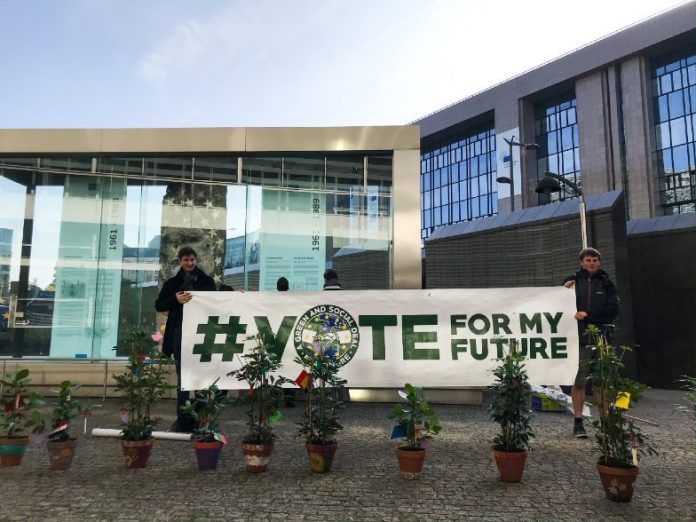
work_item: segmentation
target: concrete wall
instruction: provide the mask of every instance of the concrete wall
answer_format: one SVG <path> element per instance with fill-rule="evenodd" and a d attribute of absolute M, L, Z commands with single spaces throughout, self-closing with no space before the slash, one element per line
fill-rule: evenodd
<path fill-rule="evenodd" d="M 492 228 L 481 232 L 426 241 L 426 288 L 493 288 L 560 285 L 564 277 L 578 269 L 579 237 L 579 219 L 576 214 L 562 217 L 530 222 L 515 226 Z M 631 304 L 630 274 L 624 215 L 625 211 L 623 198 L 619 197 L 613 206 L 588 213 L 588 236 L 590 244 L 599 249 L 602 254 L 602 267 L 617 284 L 621 301 L 621 313 L 617 322 L 616 341 L 624 344 L 633 344 L 633 316 Z M 629 360 L 629 370 L 633 363 Z"/>
<path fill-rule="evenodd" d="M 694 263 L 696 256 L 696 226 L 684 229 L 629 236 L 628 243 L 631 260 L 631 284 L 633 293 L 637 372 L 639 380 L 651 386 L 669 388 L 679 388 L 677 381 L 683 375 L 696 375 L 696 271 Z"/>

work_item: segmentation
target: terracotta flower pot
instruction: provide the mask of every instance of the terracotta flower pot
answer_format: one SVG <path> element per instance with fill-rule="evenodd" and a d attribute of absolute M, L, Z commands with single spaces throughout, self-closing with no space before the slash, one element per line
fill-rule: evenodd
<path fill-rule="evenodd" d="M 617 502 L 627 502 L 631 501 L 633 490 L 633 484 L 639 473 L 639 469 L 636 465 L 627 468 L 602 465 L 598 463 L 597 467 L 605 492 L 607 498 Z"/>
<path fill-rule="evenodd" d="M 306 446 L 311 471 L 317 473 L 326 473 L 330 471 L 337 447 L 337 442 L 332 442 L 326 445 L 318 444 L 313 444 L 307 443 Z"/>
<path fill-rule="evenodd" d="M 29 441 L 29 437 L 18 437 L 14 438 L 0 438 L 0 467 L 12 466 L 16 466 L 20 465 Z"/>
<path fill-rule="evenodd" d="M 404 479 L 411 480 L 418 479 L 422 470 L 423 464 L 426 456 L 426 452 L 424 448 L 410 449 L 404 447 L 395 449 L 401 474 Z"/>
<path fill-rule="evenodd" d="M 153 439 L 149 437 L 149 439 L 136 441 L 124 440 L 122 438 L 122 445 L 126 466 L 129 469 L 142 468 L 146 467 L 153 445 Z"/>
<path fill-rule="evenodd" d="M 499 471 L 500 477 L 502 482 L 516 483 L 521 482 L 524 470 L 525 463 L 527 456 L 527 452 L 508 452 L 493 450 L 494 458 Z"/>
<path fill-rule="evenodd" d="M 47 442 L 47 446 L 49 457 L 50 466 L 52 470 L 65 470 L 70 468 L 78 442 L 76 438 L 71 438 L 67 441 Z"/>
<path fill-rule="evenodd" d="M 211 470 L 215 470 L 219 460 L 220 453 L 224 444 L 218 441 L 212 442 L 203 442 L 195 441 L 191 443 L 196 453 L 198 468 L 200 471 Z"/>
<path fill-rule="evenodd" d="M 269 459 L 273 449 L 273 444 L 242 444 L 242 450 L 245 458 L 246 470 L 251 473 L 258 473 L 265 472 L 267 469 Z"/>

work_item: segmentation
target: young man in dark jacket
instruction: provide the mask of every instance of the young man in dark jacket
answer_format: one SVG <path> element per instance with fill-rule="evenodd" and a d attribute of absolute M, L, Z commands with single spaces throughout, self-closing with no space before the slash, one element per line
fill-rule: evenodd
<path fill-rule="evenodd" d="M 574 274 L 566 278 L 564 282 L 565 288 L 575 288 L 577 310 L 575 317 L 578 322 L 578 328 L 580 344 L 580 364 L 571 393 L 574 415 L 574 424 L 573 435 L 579 438 L 587 438 L 582 419 L 582 411 L 585 399 L 585 387 L 589 372 L 589 361 L 594 356 L 591 347 L 593 341 L 586 332 L 588 326 L 592 325 L 597 327 L 599 333 L 611 343 L 613 324 L 619 313 L 619 301 L 616 288 L 606 272 L 600 269 L 601 254 L 594 248 L 586 248 L 580 252 L 580 269 Z"/>
<path fill-rule="evenodd" d="M 189 395 L 188 391 L 181 391 L 181 350 L 183 311 L 185 304 L 191 301 L 193 297 L 189 291 L 215 291 L 216 287 L 213 279 L 197 267 L 197 254 L 192 247 L 182 247 L 177 254 L 180 265 L 180 269 L 175 276 L 167 280 L 164 284 L 155 303 L 155 307 L 158 312 L 167 312 L 167 319 L 163 342 L 163 353 L 174 357 L 176 365 L 177 379 L 177 420 L 172 429 L 176 431 L 191 432 L 194 427 L 193 419 L 182 414 L 180 409 L 185 403 Z"/>

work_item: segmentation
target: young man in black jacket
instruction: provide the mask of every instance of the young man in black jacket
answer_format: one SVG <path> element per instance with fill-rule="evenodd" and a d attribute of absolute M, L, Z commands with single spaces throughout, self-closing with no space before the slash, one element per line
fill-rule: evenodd
<path fill-rule="evenodd" d="M 167 280 L 164 284 L 155 303 L 155 307 L 158 312 L 167 312 L 167 319 L 163 342 L 163 353 L 174 357 L 176 366 L 177 378 L 177 420 L 172 427 L 173 431 L 191 432 L 194 427 L 193 419 L 181 413 L 181 408 L 185 403 L 189 395 L 188 391 L 181 391 L 181 351 L 183 310 L 186 303 L 190 302 L 193 297 L 189 291 L 215 291 L 216 287 L 213 279 L 197 267 L 197 254 L 192 247 L 182 247 L 177 254 L 180 265 L 180 269 L 175 276 Z"/>
<path fill-rule="evenodd" d="M 589 362 L 593 357 L 593 352 L 591 348 L 593 341 L 586 332 L 588 326 L 592 325 L 596 326 L 599 332 L 611 343 L 613 324 L 619 313 L 619 301 L 616 288 L 606 272 L 600 269 L 600 252 L 593 248 L 586 248 L 579 253 L 580 269 L 574 274 L 565 279 L 563 285 L 567 288 L 574 288 L 576 295 L 576 306 L 577 310 L 575 317 L 578 322 L 578 328 L 580 344 L 580 364 L 571 393 L 574 415 L 574 423 L 573 436 L 586 439 L 587 435 L 583 425 L 582 414 L 585 398 L 585 387 L 589 372 Z"/>

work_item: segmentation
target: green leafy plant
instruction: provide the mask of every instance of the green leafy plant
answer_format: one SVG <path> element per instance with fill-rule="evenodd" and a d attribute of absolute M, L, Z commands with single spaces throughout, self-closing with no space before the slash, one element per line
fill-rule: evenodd
<path fill-rule="evenodd" d="M 493 440 L 493 448 L 498 451 L 509 452 L 523 452 L 531 449 L 530 440 L 534 435 L 531 424 L 532 420 L 532 412 L 530 408 L 531 398 L 531 390 L 524 362 L 524 355 L 517 350 L 517 345 L 513 342 L 508 354 L 499 360 L 499 364 L 493 371 L 495 381 L 491 388 L 493 395 L 492 401 L 488 409 L 490 418 L 500 425 L 500 431 Z"/>
<path fill-rule="evenodd" d="M 395 404 L 392 408 L 389 417 L 396 419 L 398 425 L 403 425 L 406 442 L 406 446 L 402 449 L 416 450 L 420 449 L 424 440 L 438 434 L 441 430 L 441 426 L 439 423 L 435 412 L 425 399 L 424 392 L 422 387 L 416 387 L 406 382 L 405 387 L 405 391 L 402 396 L 406 402 L 405 404 L 401 403 Z"/>
<path fill-rule="evenodd" d="M 73 396 L 74 392 L 81 386 L 77 384 L 73 384 L 70 380 L 61 382 L 56 402 L 52 412 L 51 423 L 51 429 L 55 430 L 65 423 L 67 425 L 65 429 L 49 434 L 48 438 L 49 442 L 59 442 L 69 440 L 69 426 L 71 421 L 82 412 L 84 407 L 80 401 Z"/>
<path fill-rule="evenodd" d="M 175 386 L 167 384 L 167 378 L 168 368 L 171 364 L 171 359 L 158 351 L 159 345 L 154 343 L 150 336 L 141 330 L 135 329 L 114 348 L 119 352 L 127 354 L 127 364 L 123 373 L 112 375 L 116 382 L 116 388 L 124 397 L 126 404 L 125 408 L 121 415 L 123 438 L 130 441 L 145 440 L 150 438 L 154 427 L 159 419 L 152 416 L 151 408 L 155 401 L 162 397 Z"/>
<path fill-rule="evenodd" d="M 296 357 L 295 362 L 303 366 L 309 377 L 309 383 L 306 389 L 306 406 L 303 418 L 300 422 L 297 437 L 304 436 L 307 443 L 325 445 L 335 442 L 335 436 L 343 427 L 338 421 L 338 413 L 345 405 L 340 399 L 345 385 L 347 381 L 337 376 L 341 366 L 337 360 L 337 351 L 331 344 L 331 339 L 324 339 L 323 333 L 317 333 L 314 339 L 312 350 L 308 350 L 302 357 Z"/>
<path fill-rule="evenodd" d="M 685 399 L 688 405 L 679 405 L 675 406 L 675 411 L 690 414 L 694 422 L 692 429 L 696 436 L 696 377 L 685 375 L 679 382 L 683 383 L 683 387 L 687 392 Z"/>
<path fill-rule="evenodd" d="M 27 436 L 30 429 L 36 432 L 41 431 L 43 426 L 40 413 L 37 408 L 45 404 L 38 393 L 27 390 L 31 381 L 29 369 L 23 369 L 13 373 L 9 373 L 7 379 L 2 380 L 5 390 L 0 413 L 0 435 L 7 438 L 18 438 Z"/>
<path fill-rule="evenodd" d="M 193 439 L 200 442 L 222 442 L 223 440 L 219 432 L 218 419 L 223 408 L 230 403 L 225 393 L 218 388 L 217 383 L 220 379 L 216 379 L 211 385 L 206 388 L 196 392 L 194 401 L 187 400 L 185 404 L 181 409 L 184 414 L 189 415 L 194 419 L 196 424 L 193 431 Z"/>
<path fill-rule="evenodd" d="M 596 327 L 590 326 L 588 330 L 594 342 L 595 357 L 592 362 L 593 366 L 592 378 L 594 394 L 593 401 L 600 413 L 599 418 L 591 422 L 600 451 L 599 463 L 603 465 L 628 468 L 633 465 L 633 449 L 637 450 L 635 456 L 648 454 L 658 455 L 654 444 L 626 414 L 627 410 L 616 406 L 617 400 L 630 398 L 630 405 L 638 401 L 646 386 L 620 374 L 624 367 L 622 360 L 623 356 L 630 348 L 623 345 L 617 352 L 598 331 Z"/>
<path fill-rule="evenodd" d="M 254 339 L 256 343 L 251 352 L 243 356 L 244 364 L 240 369 L 230 372 L 228 375 L 247 383 L 249 387 L 246 395 L 239 397 L 235 402 L 246 409 L 248 432 L 242 441 L 246 444 L 272 444 L 275 438 L 273 426 L 278 415 L 277 406 L 283 396 L 283 384 L 291 382 L 286 378 L 275 374 L 280 367 L 281 363 L 276 350 L 276 338 L 268 333 L 259 333 L 247 339 Z"/>

